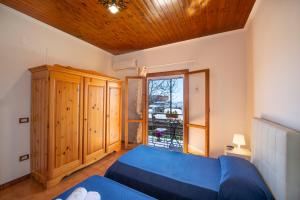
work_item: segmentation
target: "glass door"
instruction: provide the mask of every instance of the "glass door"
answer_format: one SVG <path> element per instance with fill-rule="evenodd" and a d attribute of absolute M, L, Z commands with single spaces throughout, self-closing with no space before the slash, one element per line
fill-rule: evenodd
<path fill-rule="evenodd" d="M 131 149 L 140 144 L 146 144 L 146 111 L 145 113 L 146 105 L 146 78 L 142 76 L 126 76 L 125 79 L 125 132 L 124 137 L 125 149 Z"/>
<path fill-rule="evenodd" d="M 184 126 L 183 115 L 184 106 L 183 97 L 183 84 L 184 80 L 183 75 L 180 76 L 172 77 L 157 77 L 148 79 L 147 90 L 147 96 L 148 104 L 147 109 L 148 113 L 147 117 L 148 139 L 148 145 L 153 146 L 167 148 L 174 151 L 183 151 L 183 124 Z"/>
<path fill-rule="evenodd" d="M 192 71 L 185 74 L 185 91 L 184 95 L 185 107 L 185 113 L 184 117 L 185 125 L 185 132 L 188 134 L 185 134 L 185 139 L 188 144 L 184 151 L 190 153 L 207 156 L 209 156 L 209 68 L 204 70 Z"/>

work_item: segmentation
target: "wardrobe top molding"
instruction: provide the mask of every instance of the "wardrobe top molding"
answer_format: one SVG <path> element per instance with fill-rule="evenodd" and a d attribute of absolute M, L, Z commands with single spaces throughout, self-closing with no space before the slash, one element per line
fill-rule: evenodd
<path fill-rule="evenodd" d="M 29 72 L 30 71 L 33 73 L 47 70 L 48 71 L 62 72 L 65 73 L 77 75 L 92 78 L 100 78 L 104 80 L 119 82 L 123 82 L 121 80 L 115 77 L 109 76 L 107 75 L 96 71 L 90 70 L 81 69 L 68 66 L 64 66 L 56 64 L 54 65 L 45 65 L 29 68 Z"/>

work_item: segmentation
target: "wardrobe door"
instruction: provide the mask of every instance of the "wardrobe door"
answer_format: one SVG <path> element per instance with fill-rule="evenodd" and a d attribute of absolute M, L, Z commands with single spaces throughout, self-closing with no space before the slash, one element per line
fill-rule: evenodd
<path fill-rule="evenodd" d="M 50 77 L 50 111 L 49 115 L 50 119 L 49 134 L 49 165 L 50 177 L 55 177 L 64 173 L 66 173 L 78 167 L 82 164 L 82 133 L 83 89 L 83 78 L 79 76 L 65 73 L 55 72 L 51 72 Z"/>
<path fill-rule="evenodd" d="M 105 154 L 105 133 L 106 99 L 106 81 L 98 79 L 89 78 L 85 78 L 84 113 L 84 163 L 90 163 L 99 159 Z"/>
<path fill-rule="evenodd" d="M 119 82 L 108 82 L 107 87 L 107 132 L 107 138 L 106 142 L 107 148 L 107 152 L 117 151 L 121 149 L 121 107 L 122 103 L 121 96 L 122 96 L 121 83 Z"/>

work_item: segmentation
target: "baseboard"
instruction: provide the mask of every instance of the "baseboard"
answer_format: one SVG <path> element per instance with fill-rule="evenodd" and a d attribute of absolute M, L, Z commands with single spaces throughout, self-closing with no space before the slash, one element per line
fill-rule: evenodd
<path fill-rule="evenodd" d="M 27 179 L 30 178 L 30 174 L 25 175 L 23 176 L 8 182 L 1 185 L 0 186 L 0 190 L 2 190 L 10 186 L 14 185 Z"/>

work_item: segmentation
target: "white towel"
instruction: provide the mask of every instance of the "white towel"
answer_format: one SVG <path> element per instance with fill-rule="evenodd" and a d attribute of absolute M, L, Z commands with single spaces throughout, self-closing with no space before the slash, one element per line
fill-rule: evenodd
<path fill-rule="evenodd" d="M 85 188 L 81 187 L 77 188 L 70 194 L 66 200 L 85 200 L 85 199 L 87 195 L 87 190 Z"/>
<path fill-rule="evenodd" d="M 97 192 L 96 192 L 91 191 L 87 193 L 85 200 L 101 200 L 101 197 L 99 193 Z"/>

